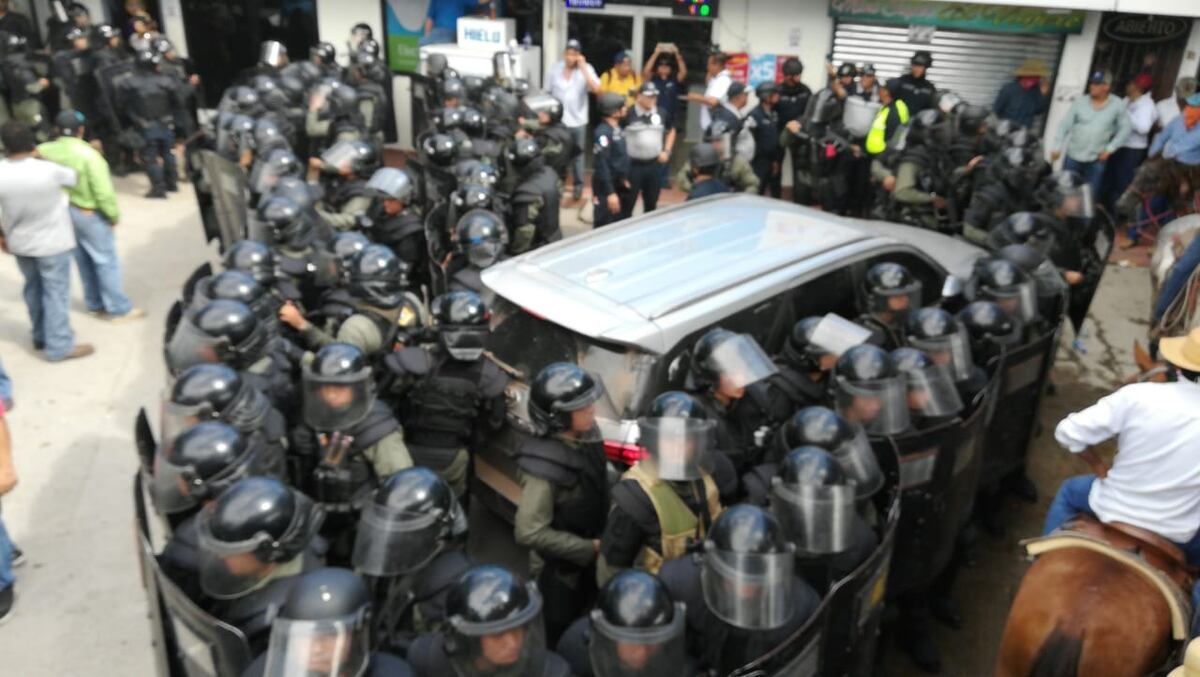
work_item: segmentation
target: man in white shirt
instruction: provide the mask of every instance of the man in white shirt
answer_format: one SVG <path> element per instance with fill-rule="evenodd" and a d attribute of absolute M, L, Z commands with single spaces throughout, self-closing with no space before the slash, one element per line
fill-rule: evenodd
<path fill-rule="evenodd" d="M 1157 110 L 1151 97 L 1148 93 L 1153 87 L 1153 80 L 1148 73 L 1139 73 L 1126 84 L 1126 106 L 1131 128 L 1131 133 L 1123 145 L 1110 158 L 1106 175 L 1106 187 L 1103 193 L 1103 200 L 1110 213 L 1115 213 L 1115 202 L 1131 182 L 1138 168 L 1146 157 L 1149 144 L 1149 135 L 1157 119 Z"/>
<path fill-rule="evenodd" d="M 725 68 L 728 57 L 724 52 L 715 52 L 709 56 L 707 63 L 706 82 L 704 94 L 692 93 L 687 94 L 687 101 L 703 104 L 700 114 L 701 130 L 707 130 L 712 120 L 711 108 L 712 109 L 722 104 L 733 81 L 731 73 Z"/>
<path fill-rule="evenodd" d="M 563 124 L 573 135 L 577 148 L 585 148 L 587 140 L 586 129 L 589 117 L 588 94 L 599 92 L 601 82 L 595 71 L 581 52 L 581 43 L 575 39 L 569 39 L 566 44 L 563 60 L 555 64 L 548 75 L 548 92 L 563 104 Z M 570 168 L 573 179 L 573 198 L 580 201 L 583 192 L 584 154 L 580 152 L 572 163 Z"/>
<path fill-rule="evenodd" d="M 76 185 L 77 176 L 74 170 L 34 157 L 36 141 L 32 130 L 22 122 L 11 120 L 0 126 L 0 141 L 7 150 L 8 158 L 0 162 L 0 250 L 15 256 L 25 280 L 23 295 L 31 319 L 33 344 L 49 362 L 88 356 L 95 350 L 89 344 L 76 344 L 69 319 L 70 268 L 76 243 L 73 226 L 68 210 L 68 198 L 63 189 Z"/>
<path fill-rule="evenodd" d="M 1058 424 L 1055 434 L 1058 443 L 1088 463 L 1093 473 L 1070 478 L 1062 484 L 1048 511 L 1043 533 L 1050 533 L 1079 513 L 1089 514 L 1104 522 L 1121 522 L 1152 531 L 1181 546 L 1190 563 L 1200 565 L 1200 456 L 1200 383 L 1200 328 L 1185 336 L 1160 340 L 1159 353 L 1176 369 L 1179 381 L 1168 383 L 1143 383 L 1128 385 L 1103 398 L 1088 408 L 1070 415 Z M 1119 447 L 1110 469 L 1092 447 L 1115 436 Z"/>

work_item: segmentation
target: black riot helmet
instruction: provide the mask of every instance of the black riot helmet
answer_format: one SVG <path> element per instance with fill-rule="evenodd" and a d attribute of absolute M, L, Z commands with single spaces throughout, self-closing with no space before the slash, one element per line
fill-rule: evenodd
<path fill-rule="evenodd" d="M 1046 256 L 1027 244 L 1011 244 L 1001 248 L 996 252 L 997 256 L 1013 263 L 1028 275 L 1033 275 L 1046 260 Z"/>
<path fill-rule="evenodd" d="M 790 450 L 780 462 L 777 475 L 772 479 L 770 500 L 772 513 L 779 521 L 789 541 L 795 545 L 797 553 L 803 557 L 822 556 L 846 551 L 852 545 L 855 520 L 856 486 L 835 456 L 825 449 L 812 446 L 804 446 Z"/>
<path fill-rule="evenodd" d="M 621 94 L 613 92 L 603 92 L 598 99 L 598 110 L 601 118 L 608 118 L 617 114 L 626 107 L 626 97 Z"/>
<path fill-rule="evenodd" d="M 331 43 L 325 42 L 320 42 L 312 46 L 309 51 L 310 58 L 315 58 L 320 60 L 322 64 L 327 65 L 335 63 L 336 57 L 336 48 Z"/>
<path fill-rule="evenodd" d="M 253 134 L 255 153 L 261 157 L 265 156 L 273 150 L 291 148 L 282 126 L 278 120 L 272 117 L 263 117 L 256 121 Z"/>
<path fill-rule="evenodd" d="M 1095 196 L 1091 192 L 1090 185 L 1075 171 L 1062 170 L 1045 178 L 1035 193 L 1035 198 L 1046 208 L 1053 211 L 1062 218 L 1076 218 L 1087 219 L 1095 216 L 1094 203 Z"/>
<path fill-rule="evenodd" d="M 457 360 L 473 361 L 482 356 L 489 333 L 488 323 L 490 319 L 490 314 L 485 304 L 478 294 L 470 290 L 453 290 L 439 296 L 431 301 L 430 309 L 439 338 L 439 342 L 451 357 Z"/>
<path fill-rule="evenodd" d="M 521 138 L 514 141 L 510 144 L 507 150 L 507 156 L 509 160 L 515 167 L 522 168 L 528 165 L 536 159 L 541 156 L 541 149 L 539 144 L 534 139 L 526 138 Z"/>
<path fill-rule="evenodd" d="M 367 674 L 371 661 L 372 595 L 366 584 L 354 571 L 338 568 L 322 568 L 298 576 L 272 623 L 264 673 L 268 675 L 300 675 L 333 677 Z"/>
<path fill-rule="evenodd" d="M 64 35 L 64 42 L 71 45 L 75 40 L 88 38 L 88 32 L 84 29 L 76 26 L 69 29 Z M 164 54 L 166 52 L 162 50 L 157 50 Z"/>
<path fill-rule="evenodd" d="M 443 74 L 447 71 L 447 59 L 445 55 L 440 53 L 430 53 L 425 60 L 425 65 L 426 75 L 432 78 L 441 78 Z"/>
<path fill-rule="evenodd" d="M 849 422 L 833 410 L 822 406 L 811 406 L 800 409 L 785 422 L 776 438 L 776 453 L 782 455 L 793 449 L 805 447 L 817 447 L 832 453 L 849 477 L 855 481 L 858 498 L 869 497 L 883 486 L 884 478 L 876 457 L 863 430 Z"/>
<path fill-rule="evenodd" d="M 960 134 L 969 137 L 979 136 L 988 117 L 990 111 L 985 107 L 972 104 L 966 104 L 956 111 L 956 115 L 958 120 L 958 130 Z"/>
<path fill-rule="evenodd" d="M 1001 225 L 989 232 L 989 244 L 994 245 L 998 248 L 1012 244 L 1028 244 L 1036 248 L 1045 248 L 1047 241 L 1050 237 L 1045 222 L 1035 214 L 1030 212 L 1015 212 L 1007 217 Z"/>
<path fill-rule="evenodd" d="M 784 483 L 792 485 L 843 485 L 849 479 L 845 471 L 835 457 L 826 449 L 814 446 L 804 446 L 795 448 L 788 453 L 779 464 L 778 475 Z"/>
<path fill-rule="evenodd" d="M 422 154 L 425 160 L 434 166 L 447 167 L 454 161 L 456 146 L 455 140 L 451 136 L 439 133 L 427 136 L 422 142 L 421 147 Z"/>
<path fill-rule="evenodd" d="M 415 191 L 415 187 L 411 177 L 405 170 L 393 167 L 381 167 L 374 172 L 366 186 L 367 190 L 378 198 L 397 200 L 406 204 L 411 202 Z"/>
<path fill-rule="evenodd" d="M 972 353 L 979 364 L 986 364 L 1003 353 L 1005 349 L 1016 346 L 1020 340 L 1021 328 L 1018 322 L 1007 313 L 996 303 L 989 301 L 974 301 L 958 312 L 957 318 L 966 330 L 970 339 Z"/>
<path fill-rule="evenodd" d="M 253 240 L 239 240 L 226 251 L 223 260 L 224 265 L 227 270 L 239 270 L 250 275 L 261 284 L 269 286 L 275 282 L 275 266 L 274 255 L 270 247 L 263 243 Z"/>
<path fill-rule="evenodd" d="M 450 486 L 432 470 L 419 466 L 402 469 L 384 480 L 363 509 L 356 535 L 353 559 L 355 569 L 371 576 L 384 577 L 402 576 L 422 569 L 439 554 L 449 542 L 466 534 L 466 518 Z"/>
<path fill-rule="evenodd" d="M 871 434 L 884 436 L 898 434 L 908 428 L 910 422 L 905 376 L 898 372 L 887 351 L 875 345 L 863 344 L 849 349 L 840 356 L 834 368 L 834 390 L 838 413 L 852 423 L 859 423 Z"/>
<path fill-rule="evenodd" d="M 448 134 L 452 131 L 460 128 L 463 122 L 463 110 L 458 107 L 444 107 L 430 112 L 430 121 L 433 126 L 439 133 Z"/>
<path fill-rule="evenodd" d="M 260 472 L 262 468 L 262 438 L 257 435 L 244 436 L 233 427 L 221 422 L 205 421 L 185 429 L 176 436 L 169 447 L 161 448 L 155 460 L 154 476 L 151 487 L 153 500 L 157 509 L 164 514 L 174 514 L 190 509 L 215 498 L 243 478 Z"/>
<path fill-rule="evenodd" d="M 152 49 L 144 49 L 138 51 L 135 56 L 135 62 L 138 67 L 145 71 L 156 71 L 162 61 L 162 55 L 158 52 Z"/>
<path fill-rule="evenodd" d="M 590 374 L 574 363 L 557 362 L 548 365 L 538 372 L 530 388 L 529 411 L 532 420 L 542 434 L 552 434 L 565 432 L 571 429 L 572 413 L 596 402 L 603 394 L 603 386 Z"/>
<path fill-rule="evenodd" d="M 465 75 L 461 78 L 465 88 L 467 101 L 474 103 L 478 103 L 480 99 L 485 83 L 484 78 L 476 75 Z"/>
<path fill-rule="evenodd" d="M 502 218 L 493 212 L 481 209 L 472 209 L 461 216 L 456 227 L 457 249 L 466 255 L 471 265 L 481 269 L 491 266 L 498 260 L 508 242 L 508 233 Z"/>
<path fill-rule="evenodd" d="M 793 57 L 786 60 L 783 65 L 783 74 L 785 77 L 790 76 L 800 76 L 803 72 L 803 63 L 798 59 Z"/>
<path fill-rule="evenodd" d="M 260 99 L 258 93 L 253 87 L 242 85 L 233 88 L 227 97 L 232 103 L 234 112 L 251 115 L 256 113 L 260 104 Z"/>
<path fill-rule="evenodd" d="M 845 352 L 838 360 L 835 366 L 835 375 L 855 381 L 868 381 L 885 378 L 895 375 L 895 368 L 888 356 L 888 352 L 877 346 L 870 344 L 864 344 L 853 348 Z"/>
<path fill-rule="evenodd" d="M 927 50 L 919 50 L 913 54 L 910 61 L 911 65 L 914 65 L 927 67 L 931 66 L 933 61 L 931 52 Z"/>
<path fill-rule="evenodd" d="M 160 444 L 162 448 L 169 449 L 180 432 L 199 422 L 208 421 L 220 421 L 232 425 L 244 434 L 259 430 L 272 409 L 270 401 L 262 392 L 241 378 L 237 371 L 224 364 L 202 363 L 190 367 L 179 374 L 169 393 L 165 394 L 162 409 Z"/>
<path fill-rule="evenodd" d="M 588 651 L 593 673 L 599 677 L 658 677 L 676 673 L 686 662 L 684 635 L 686 624 L 685 605 L 674 603 L 665 585 L 654 575 L 640 570 L 626 570 L 617 574 L 600 590 L 595 609 L 591 613 L 591 631 L 588 643 Z M 640 647 L 644 650 L 637 652 L 636 663 L 629 661 L 621 647 L 631 645 Z"/>
<path fill-rule="evenodd" d="M 307 425 L 317 431 L 334 431 L 343 430 L 363 420 L 373 405 L 375 396 L 370 366 L 361 349 L 346 343 L 335 342 L 324 346 L 316 352 L 312 362 L 301 366 L 301 383 L 302 417 Z"/>
<path fill-rule="evenodd" d="M 1010 316 L 1022 322 L 1029 322 L 1036 314 L 1037 306 L 1036 289 L 1029 277 L 1017 266 L 1008 260 L 997 257 L 989 257 L 975 262 L 975 275 L 977 282 L 977 298 L 994 301 Z"/>
<path fill-rule="evenodd" d="M 708 533 L 704 548 L 702 591 L 705 602 L 711 612 L 726 623 L 742 629 L 763 630 L 784 626 L 795 612 L 791 604 L 795 548 L 787 539 L 777 519 L 766 510 L 749 504 L 740 504 L 727 509 L 717 517 Z"/>
<path fill-rule="evenodd" d="M 474 108 L 466 108 L 462 110 L 461 121 L 461 129 L 472 137 L 481 137 L 486 133 L 487 127 L 487 117 L 481 112 Z"/>
<path fill-rule="evenodd" d="M 868 312 L 874 315 L 889 315 L 894 322 L 902 324 L 908 313 L 920 307 L 922 286 L 919 280 L 912 276 L 906 266 L 893 262 L 882 262 L 874 265 L 867 271 L 864 281 Z"/>
<path fill-rule="evenodd" d="M 263 357 L 268 345 L 269 335 L 252 309 L 241 301 L 218 299 L 210 302 L 194 311 L 179 324 L 166 347 L 167 363 L 172 373 L 178 373 L 191 366 L 203 363 L 224 362 L 237 369 L 244 369 Z"/>
<path fill-rule="evenodd" d="M 96 26 L 95 31 L 105 45 L 114 38 L 121 37 L 121 33 L 120 30 L 110 24 L 101 24 Z"/>
<path fill-rule="evenodd" d="M 372 60 L 379 60 L 381 49 L 379 42 L 371 37 L 367 37 L 360 42 L 351 55 L 352 60 L 358 63 L 370 62 Z"/>
<path fill-rule="evenodd" d="M 909 123 L 905 138 L 906 147 L 913 148 L 933 142 L 935 129 L 941 123 L 941 114 L 939 110 L 930 108 L 913 115 Z"/>
<path fill-rule="evenodd" d="M 955 379 L 960 381 L 969 378 L 973 364 L 967 335 L 953 315 L 939 307 L 920 308 L 908 318 L 907 335 L 908 344 L 923 351 L 939 364 L 949 365 L 953 372 Z"/>
<path fill-rule="evenodd" d="M 908 390 L 908 405 L 912 415 L 933 418 L 953 416 L 962 411 L 964 405 L 955 383 L 955 375 L 948 365 L 934 361 L 932 357 L 920 349 L 912 347 L 901 347 L 892 351 L 890 355 L 898 370 L 906 376 Z"/>
<path fill-rule="evenodd" d="M 708 412 L 689 394 L 682 391 L 666 391 L 655 398 L 652 403 L 647 414 L 648 418 L 681 418 L 701 420 L 708 420 Z"/>
<path fill-rule="evenodd" d="M 715 175 L 719 168 L 722 160 L 720 154 L 714 146 L 710 143 L 700 143 L 693 146 L 689 152 L 689 160 L 693 173 L 697 175 L 705 175 L 710 176 Z"/>
<path fill-rule="evenodd" d="M 224 364 L 199 364 L 184 370 L 178 377 L 172 387 L 170 401 L 188 405 L 208 404 L 214 414 L 213 418 L 235 401 L 244 384 L 237 371 Z"/>
<path fill-rule="evenodd" d="M 722 389 L 722 385 L 734 390 L 741 389 L 766 378 L 777 372 L 777 368 L 756 341 L 749 335 L 739 334 L 720 328 L 714 328 L 702 336 L 694 345 L 689 374 L 692 383 L 699 391 L 717 391 Z"/>
<path fill-rule="evenodd" d="M 405 289 L 407 285 L 407 266 L 391 248 L 383 245 L 374 244 L 366 247 L 352 259 L 349 269 L 349 286 L 352 293 L 372 304 L 385 308 L 394 308 L 403 302 Z"/>
<path fill-rule="evenodd" d="M 850 327 L 850 323 L 837 316 L 809 316 L 795 323 L 784 345 L 780 356 L 784 362 L 802 371 L 812 373 L 829 371 L 832 367 L 832 362 L 827 360 L 834 359 L 856 340 L 838 332 L 844 327 Z"/>
<path fill-rule="evenodd" d="M 301 493 L 274 479 L 263 477 L 249 477 L 239 481 L 219 496 L 214 503 L 200 513 L 198 521 L 199 541 L 202 557 L 200 576 L 201 587 L 207 595 L 215 599 L 236 599 L 259 587 L 275 569 L 272 565 L 291 561 L 303 553 L 317 532 L 324 518 L 322 509 Z M 251 554 L 260 566 L 248 566 L 243 558 L 236 570 L 226 564 L 226 559 Z"/>
<path fill-rule="evenodd" d="M 836 69 L 836 77 L 840 78 L 845 77 L 853 77 L 857 75 L 857 67 L 852 63 L 848 62 L 844 62 Z"/>
<path fill-rule="evenodd" d="M 468 569 L 447 592 L 445 605 L 447 625 L 443 633 L 446 651 L 455 674 L 473 677 L 489 675 L 531 675 L 541 673 L 546 650 L 542 618 L 542 598 L 535 584 L 523 582 L 519 577 L 503 567 L 492 565 L 482 565 Z M 507 633 L 521 642 L 519 650 L 505 653 L 503 664 L 494 662 L 497 657 L 483 647 L 484 639 Z"/>
<path fill-rule="evenodd" d="M 321 154 L 322 170 L 328 173 L 346 174 L 351 173 L 359 177 L 367 177 L 379 167 L 380 163 L 379 150 L 375 143 L 357 139 L 339 141 Z"/>
<path fill-rule="evenodd" d="M 339 270 L 343 272 L 349 271 L 356 256 L 371 244 L 370 239 L 360 232 L 354 231 L 341 231 L 334 234 L 325 244 L 326 250 L 336 258 Z"/>
<path fill-rule="evenodd" d="M 294 200 L 280 196 L 273 196 L 261 202 L 257 209 L 257 215 L 260 222 L 267 226 L 275 244 L 296 249 L 301 249 L 311 244 L 315 238 L 316 234 L 311 222 L 301 207 Z"/>
<path fill-rule="evenodd" d="M 466 91 L 462 80 L 456 77 L 452 77 L 444 80 L 441 85 L 441 95 L 443 102 L 452 99 L 460 100 L 464 98 Z"/>
<path fill-rule="evenodd" d="M 470 182 L 461 184 L 455 189 L 451 199 L 460 214 L 475 210 L 491 211 L 495 197 L 495 193 L 491 185 L 487 184 Z"/>
<path fill-rule="evenodd" d="M 201 290 L 198 286 L 194 303 L 202 302 L 204 296 L 211 300 L 224 299 L 239 301 L 250 307 L 258 316 L 261 324 L 272 332 L 277 329 L 277 309 L 271 300 L 266 288 L 261 285 L 249 274 L 234 270 L 228 270 L 209 277 Z"/>

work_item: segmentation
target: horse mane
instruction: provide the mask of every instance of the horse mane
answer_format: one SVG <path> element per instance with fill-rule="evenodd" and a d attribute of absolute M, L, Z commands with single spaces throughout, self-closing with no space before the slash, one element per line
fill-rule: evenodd
<path fill-rule="evenodd" d="M 1084 637 L 1072 637 L 1056 626 L 1043 642 L 1033 663 L 1028 673 L 1028 677 L 1073 677 L 1077 675 L 1083 648 Z"/>

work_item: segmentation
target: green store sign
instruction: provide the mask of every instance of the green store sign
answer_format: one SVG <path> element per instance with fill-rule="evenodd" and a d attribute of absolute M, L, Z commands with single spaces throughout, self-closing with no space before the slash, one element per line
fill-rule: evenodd
<path fill-rule="evenodd" d="M 990 5 L 924 0 L 830 0 L 829 16 L 844 21 L 857 21 L 912 25 L 929 25 L 947 28 L 1023 33 L 1053 33 L 1076 34 L 1081 32 L 1085 15 L 1082 10 L 1060 10 L 1030 7 Z"/>

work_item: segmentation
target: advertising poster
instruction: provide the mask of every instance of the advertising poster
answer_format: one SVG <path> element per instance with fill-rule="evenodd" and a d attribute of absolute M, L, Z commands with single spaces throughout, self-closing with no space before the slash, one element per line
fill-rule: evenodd
<path fill-rule="evenodd" d="M 429 0 L 388 0 L 386 4 L 386 40 L 387 60 L 390 70 L 394 72 L 416 72 L 419 68 L 419 41 L 423 33 Z"/>

